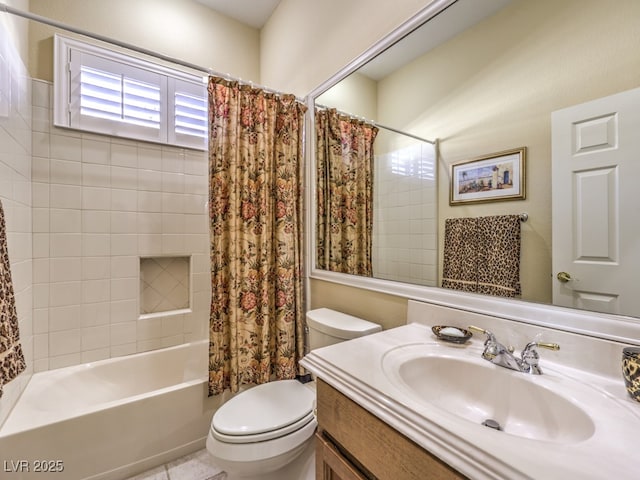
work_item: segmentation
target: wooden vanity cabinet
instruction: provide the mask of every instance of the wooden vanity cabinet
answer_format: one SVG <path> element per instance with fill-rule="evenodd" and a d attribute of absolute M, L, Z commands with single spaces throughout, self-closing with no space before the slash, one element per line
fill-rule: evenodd
<path fill-rule="evenodd" d="M 467 478 L 413 442 L 323 381 L 317 379 L 317 408 L 318 430 L 316 439 L 316 480 L 458 480 Z"/>

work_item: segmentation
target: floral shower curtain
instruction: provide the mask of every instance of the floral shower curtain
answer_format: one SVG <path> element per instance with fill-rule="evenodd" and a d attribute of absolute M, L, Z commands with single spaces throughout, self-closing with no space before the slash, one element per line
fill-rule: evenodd
<path fill-rule="evenodd" d="M 373 193 L 373 144 L 378 132 L 377 127 L 338 113 L 335 109 L 316 109 L 317 207 L 317 268 L 338 272 L 372 277 L 372 263 Z"/>
<path fill-rule="evenodd" d="M 211 76 L 208 83 L 209 102 L 209 159 L 210 193 L 209 198 L 212 296 L 210 313 L 209 394 L 214 396 L 229 388 L 233 393 L 243 384 L 260 384 L 275 379 L 293 378 L 300 373 L 298 362 L 303 353 L 304 343 L 303 327 L 304 311 L 302 288 L 302 171 L 304 106 L 291 95 L 277 95 L 245 85 Z"/>

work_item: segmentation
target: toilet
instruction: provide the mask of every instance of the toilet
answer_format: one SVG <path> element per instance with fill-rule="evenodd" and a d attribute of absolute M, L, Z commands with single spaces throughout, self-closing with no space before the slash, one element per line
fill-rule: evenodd
<path fill-rule="evenodd" d="M 314 435 L 317 424 L 315 417 L 315 381 L 304 384 L 296 380 L 280 380 L 253 387 L 238 394 L 221 406 L 214 414 L 206 443 L 206 447 L 217 466 L 226 471 L 229 479 L 237 478 L 259 480 L 310 480 L 315 478 L 314 467 Z M 325 308 L 308 311 L 307 318 L 309 349 L 314 349 L 381 331 L 381 326 L 346 314 Z"/>

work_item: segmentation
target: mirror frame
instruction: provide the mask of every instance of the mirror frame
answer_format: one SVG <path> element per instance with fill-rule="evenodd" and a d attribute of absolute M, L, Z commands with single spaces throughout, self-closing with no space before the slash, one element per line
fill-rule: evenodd
<path fill-rule="evenodd" d="M 434 0 L 414 16 L 377 42 L 316 88 L 307 95 L 306 150 L 306 191 L 307 217 L 305 223 L 307 233 L 305 242 L 307 279 L 306 284 L 307 309 L 310 309 L 310 278 L 395 296 L 507 319 L 514 321 L 640 346 L 640 318 L 608 314 L 519 300 L 487 296 L 451 290 L 333 272 L 318 269 L 316 265 L 316 200 L 315 149 L 315 128 L 314 103 L 316 98 L 388 48 L 443 11 L 458 0 Z"/>

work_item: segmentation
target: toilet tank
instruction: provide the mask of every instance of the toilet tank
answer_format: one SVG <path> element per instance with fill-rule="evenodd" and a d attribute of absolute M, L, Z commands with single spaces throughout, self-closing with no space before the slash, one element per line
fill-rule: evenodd
<path fill-rule="evenodd" d="M 326 308 L 319 308 L 307 312 L 306 319 L 309 330 L 309 349 L 311 350 L 377 332 L 382 330 L 380 325 L 359 318 Z"/>

